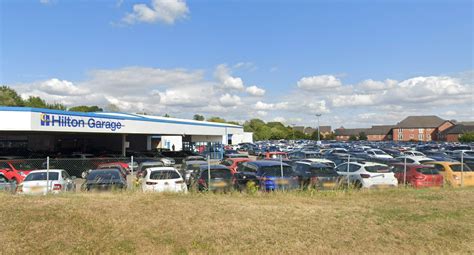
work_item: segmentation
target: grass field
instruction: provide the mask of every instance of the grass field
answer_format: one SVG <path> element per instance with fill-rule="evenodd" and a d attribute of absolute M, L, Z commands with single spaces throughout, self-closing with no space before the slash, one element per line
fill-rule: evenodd
<path fill-rule="evenodd" d="M 304 192 L 276 193 L 248 195 L 235 193 L 229 194 L 192 194 L 184 195 L 131 193 L 85 194 L 81 193 L 56 196 L 35 197 L 0 194 L 0 254 L 25 253 L 148 253 L 164 254 L 169 253 L 319 253 L 352 254 L 357 253 L 474 253 L 474 189 L 445 190 L 395 190 L 339 192 Z"/>

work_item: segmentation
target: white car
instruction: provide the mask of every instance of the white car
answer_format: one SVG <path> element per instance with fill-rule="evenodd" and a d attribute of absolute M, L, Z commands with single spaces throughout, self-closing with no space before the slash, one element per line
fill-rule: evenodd
<path fill-rule="evenodd" d="M 426 155 L 421 152 L 412 150 L 408 151 L 403 152 L 403 155 L 414 157 L 426 157 Z"/>
<path fill-rule="evenodd" d="M 349 163 L 343 163 L 337 166 L 336 170 L 338 174 L 344 177 L 341 183 L 342 184 L 349 179 L 349 183 L 354 186 L 358 188 L 367 188 L 390 187 L 398 187 L 398 181 L 391 170 L 389 166 L 383 164 L 371 162 L 360 163 L 358 162 L 351 162 Z"/>
<path fill-rule="evenodd" d="M 422 156 L 399 156 L 401 157 L 397 157 L 396 159 L 402 162 L 405 162 L 405 157 L 408 164 L 427 164 L 435 161 L 437 160 L 428 157 Z"/>
<path fill-rule="evenodd" d="M 48 179 L 48 170 L 36 170 L 32 171 L 27 175 L 22 183 L 18 187 L 18 194 L 44 194 L 50 193 L 57 194 L 63 192 L 74 191 L 76 190 L 75 177 L 71 177 L 65 170 L 59 169 L 49 169 L 49 182 Z"/>
<path fill-rule="evenodd" d="M 382 159 L 393 159 L 393 157 L 382 150 L 378 149 L 370 149 L 365 152 L 369 155 L 369 157 L 373 158 Z"/>
<path fill-rule="evenodd" d="M 175 168 L 171 167 L 152 167 L 145 170 L 142 176 L 142 181 L 141 183 L 143 191 L 160 192 L 188 192 L 187 186 L 183 178 L 179 172 Z"/>

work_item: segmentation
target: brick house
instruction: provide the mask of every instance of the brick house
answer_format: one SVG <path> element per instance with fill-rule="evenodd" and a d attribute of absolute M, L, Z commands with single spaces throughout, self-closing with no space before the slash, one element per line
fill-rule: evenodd
<path fill-rule="evenodd" d="M 394 126 L 392 125 L 375 125 L 366 131 L 366 136 L 367 134 L 368 141 L 381 141 L 392 140 L 392 130 Z"/>
<path fill-rule="evenodd" d="M 409 116 L 403 120 L 396 125 L 395 126 L 392 131 L 393 133 L 393 141 L 434 141 L 438 140 L 438 135 L 442 132 L 455 125 L 450 121 L 441 119 L 437 116 Z"/>
<path fill-rule="evenodd" d="M 461 135 L 468 132 L 474 132 L 474 122 L 469 122 L 471 123 L 463 123 L 457 124 L 439 133 L 439 140 L 443 141 L 452 142 L 458 142 Z"/>
<path fill-rule="evenodd" d="M 362 128 L 346 129 L 342 127 L 335 130 L 336 140 L 339 141 L 348 141 L 352 135 L 358 137 L 361 132 L 367 133 L 368 128 Z"/>

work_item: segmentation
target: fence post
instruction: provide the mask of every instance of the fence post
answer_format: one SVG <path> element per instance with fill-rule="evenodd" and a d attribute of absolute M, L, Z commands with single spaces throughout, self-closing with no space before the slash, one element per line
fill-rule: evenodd
<path fill-rule="evenodd" d="M 464 185 L 464 162 L 463 153 L 461 150 L 460 154 L 461 152 L 461 187 L 465 186 Z"/>
<path fill-rule="evenodd" d="M 134 165 L 134 156 L 131 156 L 131 163 L 130 167 L 131 171 L 131 188 L 133 191 L 134 187 L 134 175 L 133 177 L 134 169 L 133 171 Z"/>
<path fill-rule="evenodd" d="M 347 187 L 349 190 L 350 184 L 349 176 L 350 160 L 350 154 L 348 155 L 347 168 Z"/>
<path fill-rule="evenodd" d="M 405 188 L 406 186 L 406 179 L 407 165 L 407 159 L 405 155 L 404 160 L 404 183 L 403 181 Z"/>
<path fill-rule="evenodd" d="M 50 159 L 48 155 L 47 157 L 46 166 L 47 170 L 46 168 L 47 172 L 47 181 L 46 194 L 50 193 L 49 192 L 49 175 L 50 163 Z"/>
<path fill-rule="evenodd" d="M 211 177 L 210 168 L 210 156 L 209 154 L 207 158 L 208 162 L 208 181 L 207 186 L 208 186 L 207 188 L 209 192 L 210 190 Z"/>

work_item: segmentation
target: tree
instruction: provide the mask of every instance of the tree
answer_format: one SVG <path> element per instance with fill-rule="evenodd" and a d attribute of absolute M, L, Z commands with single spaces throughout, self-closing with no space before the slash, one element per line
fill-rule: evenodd
<path fill-rule="evenodd" d="M 0 105 L 7 106 L 23 106 L 23 101 L 16 91 L 6 86 L 2 86 L 1 88 L 0 86 Z"/>
<path fill-rule="evenodd" d="M 166 113 L 167 114 L 163 115 L 163 117 L 170 118 L 171 116 L 170 115 Z"/>
<path fill-rule="evenodd" d="M 313 140 L 318 140 L 318 136 L 319 130 L 315 130 L 311 135 L 310 138 Z M 320 134 L 320 140 L 322 138 Z"/>
<path fill-rule="evenodd" d="M 47 107 L 45 108 L 52 109 L 61 110 L 65 111 L 67 108 L 62 104 L 58 103 L 55 103 L 51 104 L 47 104 Z"/>
<path fill-rule="evenodd" d="M 463 134 L 459 137 L 459 141 L 462 142 L 468 143 L 470 142 L 474 142 L 474 132 L 467 132 Z"/>
<path fill-rule="evenodd" d="M 206 120 L 205 119 L 203 115 L 196 114 L 193 116 L 193 120 L 202 121 Z"/>
<path fill-rule="evenodd" d="M 226 123 L 225 119 L 223 119 L 219 117 L 211 117 L 206 120 L 210 122 L 222 123 Z"/>
<path fill-rule="evenodd" d="M 351 135 L 349 138 L 350 141 L 356 141 L 357 140 L 357 136 L 355 135 Z"/>
<path fill-rule="evenodd" d="M 82 112 L 103 112 L 103 109 L 98 107 L 99 106 L 86 106 L 82 105 L 84 106 L 77 106 L 69 108 L 69 111 Z"/>
<path fill-rule="evenodd" d="M 368 138 L 365 132 L 360 132 L 359 135 L 359 140 L 367 140 Z"/>
<path fill-rule="evenodd" d="M 327 140 L 335 140 L 336 136 L 334 132 L 332 132 L 324 136 L 324 139 Z"/>
<path fill-rule="evenodd" d="M 24 101 L 23 105 L 27 107 L 42 108 L 48 108 L 48 106 L 46 102 L 42 99 L 39 97 L 31 96 L 26 100 Z"/>

